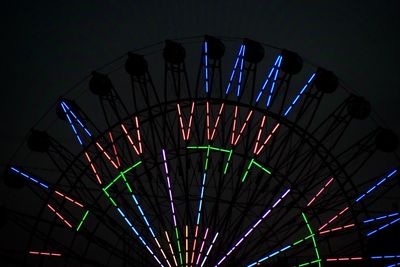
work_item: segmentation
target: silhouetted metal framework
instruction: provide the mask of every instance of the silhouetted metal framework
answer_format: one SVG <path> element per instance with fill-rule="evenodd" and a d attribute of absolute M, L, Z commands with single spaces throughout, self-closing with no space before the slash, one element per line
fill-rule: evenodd
<path fill-rule="evenodd" d="M 51 130 L 32 130 L 26 145 L 39 159 L 23 163 L 11 161 L 4 177 L 5 184 L 25 197 L 17 201 L 31 203 L 24 208 L 3 207 L 4 223 L 20 229 L 18 245 L 2 248 L 1 254 L 6 261 L 21 266 L 190 266 L 358 266 L 394 266 L 400 259 L 400 250 L 379 251 L 370 240 L 374 234 L 389 238 L 400 214 L 390 209 L 390 197 L 394 197 L 398 162 L 394 153 L 399 142 L 393 132 L 369 121 L 371 110 L 369 103 L 363 98 L 345 90 L 333 72 L 305 63 L 299 55 L 289 50 L 272 48 L 250 39 L 225 39 L 226 44 L 216 37 L 207 36 L 200 38 L 166 41 L 161 53 L 159 44 L 127 53 L 126 57 L 92 73 L 88 86 L 93 95 L 90 100 L 59 98 L 56 109 L 57 125 Z M 129 77 L 123 82 L 123 67 Z M 87 113 L 84 104 L 89 105 Z"/>

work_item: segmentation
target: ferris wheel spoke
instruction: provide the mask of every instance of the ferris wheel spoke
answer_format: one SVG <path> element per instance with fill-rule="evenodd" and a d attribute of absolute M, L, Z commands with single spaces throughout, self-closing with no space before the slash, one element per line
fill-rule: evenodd
<path fill-rule="evenodd" d="M 287 196 L 290 191 L 290 189 L 287 189 L 274 203 L 271 208 L 267 210 L 259 220 L 249 229 L 246 232 L 232 247 L 217 263 L 215 266 L 217 267 L 217 266 L 221 265 L 222 262 L 225 261 L 228 256 L 243 242 L 245 238 L 249 236 L 260 223 L 264 220 L 279 203 Z"/>
<path fill-rule="evenodd" d="M 207 260 L 208 257 L 210 253 L 211 252 L 214 245 L 219 235 L 218 231 L 214 236 L 214 238 L 212 240 L 211 244 L 208 249 L 206 253 L 204 259 L 203 257 L 203 261 L 202 261 L 200 266 L 203 267 L 203 266 Z"/>
<path fill-rule="evenodd" d="M 89 117 L 74 100 L 60 97 L 54 110 L 59 120 L 55 121 L 49 116 L 34 126 L 15 160 L 24 163 L 7 165 L 4 185 L 21 190 L 21 194 L 8 194 L 12 200 L 0 206 L 0 228 L 9 220 L 21 232 L 2 254 L 11 259 L 21 256 L 15 263 L 28 266 L 69 265 L 107 266 L 122 265 L 183 267 L 276 265 L 294 267 L 372 265 L 398 266 L 399 257 L 390 234 L 400 222 L 400 213 L 386 208 L 397 195 L 393 183 L 397 174 L 397 168 L 390 169 L 398 160 L 393 153 L 397 147 L 396 134 L 380 125 L 371 114 L 372 109 L 368 101 L 345 88 L 333 72 L 309 63 L 294 52 L 274 47 L 245 38 L 218 38 L 207 35 L 184 39 L 169 40 L 129 52 L 87 76 L 88 86 L 79 85 L 76 90 L 90 90 L 92 99 L 83 91 L 67 93 L 68 97 L 77 96 L 93 117 Z M 23 250 L 12 247 L 16 243 L 27 244 Z M 374 170 L 379 174 L 382 168 L 386 169 L 383 176 L 375 177 Z M 15 208 L 6 208 L 7 203 L 15 204 Z M 24 158 L 25 149 L 33 152 Z"/>
<path fill-rule="evenodd" d="M 126 187 L 130 193 L 142 217 L 161 253 L 165 259 L 168 265 L 171 266 L 167 259 L 165 254 L 147 219 L 147 218 L 144 214 L 143 210 L 133 192 L 125 176 L 125 174 L 138 166 L 143 162 L 140 161 L 135 164 L 126 170 L 122 172 L 109 184 L 103 188 L 103 191 L 111 203 L 115 208 L 127 224 L 132 230 L 135 235 L 141 242 L 159 264 L 160 266 L 164 266 L 161 262 L 144 239 L 137 229 L 132 223 L 127 216 L 121 209 L 114 199 L 108 191 L 116 182 L 122 178 Z"/>
<path fill-rule="evenodd" d="M 256 97 L 255 102 L 258 103 L 273 75 L 273 77 L 272 84 L 271 84 L 266 103 L 266 107 L 269 108 L 271 104 L 271 102 L 274 92 L 276 81 L 279 73 L 279 69 L 282 61 L 282 56 L 278 55 L 275 61 L 275 62 L 269 72 L 269 73 Z"/>
<path fill-rule="evenodd" d="M 226 97 L 229 93 L 231 89 L 236 72 L 236 70 L 237 72 L 239 61 L 242 69 L 243 67 L 243 62 L 242 64 L 244 57 L 245 46 L 243 43 L 240 47 L 239 51 L 234 64 L 229 80 L 228 84 L 225 90 L 225 95 Z M 240 70 L 238 71 L 242 73 L 242 70 Z M 240 76 L 241 77 L 241 74 L 239 74 Z M 240 79 L 241 82 L 241 78 Z"/>
<path fill-rule="evenodd" d="M 180 263 L 181 267 L 183 264 L 183 259 L 182 252 L 179 235 L 178 225 L 176 216 L 176 212 L 173 195 L 172 190 L 172 186 L 170 177 L 169 172 L 169 170 L 167 162 L 167 158 L 165 149 L 162 149 L 162 154 L 164 167 L 165 175 L 167 179 L 167 186 L 170 204 L 170 208 L 172 217 L 173 224 L 176 238 L 179 255 Z"/>

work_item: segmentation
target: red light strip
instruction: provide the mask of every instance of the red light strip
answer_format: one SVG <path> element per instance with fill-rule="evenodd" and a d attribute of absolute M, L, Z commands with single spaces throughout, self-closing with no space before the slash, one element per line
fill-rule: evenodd
<path fill-rule="evenodd" d="M 193 100 L 191 107 L 190 115 L 189 120 L 189 126 L 187 131 L 186 140 L 188 140 L 189 139 L 192 125 L 194 111 L 195 103 Z"/>
<path fill-rule="evenodd" d="M 277 130 L 280 126 L 280 123 L 277 123 L 275 127 L 273 129 L 269 135 L 265 140 L 263 144 L 261 146 L 256 152 L 255 154 L 257 155 L 260 154 L 260 153 L 264 147 L 269 141 L 272 137 L 272 136 Z"/>
<path fill-rule="evenodd" d="M 231 142 L 232 146 L 234 144 L 234 140 L 235 136 L 236 127 L 238 112 L 238 106 L 235 106 L 234 116 L 233 125 L 231 138 Z"/>
<path fill-rule="evenodd" d="M 95 175 L 97 180 L 100 185 L 102 184 L 102 180 L 101 180 L 95 167 L 88 153 L 86 152 L 85 151 L 85 155 L 87 159 L 90 164 L 92 170 Z"/>
<path fill-rule="evenodd" d="M 124 124 L 121 124 L 121 127 L 123 131 L 127 137 L 130 143 L 134 149 L 137 155 L 140 155 L 142 152 L 141 136 L 140 134 L 138 118 L 136 117 L 135 116 L 136 132 L 136 133 L 138 141 L 138 146 L 135 145 Z"/>
<path fill-rule="evenodd" d="M 317 230 L 320 231 L 322 230 L 327 226 L 334 221 L 340 216 L 344 213 L 350 208 L 348 207 L 346 207 L 333 217 L 326 223 Z"/>
<path fill-rule="evenodd" d="M 106 157 L 117 170 L 118 168 L 117 164 L 113 161 L 109 155 L 97 141 L 96 144 L 96 145 L 99 149 Z"/>
<path fill-rule="evenodd" d="M 243 132 L 247 125 L 249 120 L 251 117 L 253 113 L 253 110 L 250 110 L 248 114 L 245 121 L 240 130 L 239 134 L 232 145 L 235 145 L 236 146 Z"/>
<path fill-rule="evenodd" d="M 256 141 L 253 152 L 255 155 L 258 149 L 258 146 L 260 139 L 263 128 L 265 123 L 266 118 L 265 114 L 262 119 L 262 121 L 259 128 L 257 136 Z"/>
<path fill-rule="evenodd" d="M 206 105 L 206 120 L 207 134 L 207 138 L 210 142 L 211 139 L 212 141 L 214 137 L 220 121 L 220 119 L 224 109 L 224 103 L 221 104 L 217 117 L 212 130 L 210 128 L 210 110 L 209 103 L 207 100 Z"/>
<path fill-rule="evenodd" d="M 52 256 L 62 256 L 62 254 L 61 253 L 47 252 L 31 251 L 29 251 L 29 254 L 33 255 L 37 255 Z"/>
<path fill-rule="evenodd" d="M 72 228 L 73 226 L 59 213 L 49 204 L 47 204 L 48 208 L 54 212 L 69 228 Z"/>
<path fill-rule="evenodd" d="M 141 133 L 140 135 L 139 124 L 138 118 L 136 115 L 135 118 L 136 131 L 139 144 L 139 149 L 140 153 L 144 152 L 142 150 Z"/>
<path fill-rule="evenodd" d="M 186 225 L 185 228 L 185 256 L 186 254 L 185 259 L 186 266 L 188 266 L 189 261 L 188 254 L 189 247 L 188 238 L 188 225 Z"/>
<path fill-rule="evenodd" d="M 191 265 L 189 266 L 192 266 L 194 261 L 195 252 L 197 243 L 197 239 L 198 235 L 199 225 L 196 225 L 195 232 L 194 242 L 193 245 L 191 259 Z"/>
<path fill-rule="evenodd" d="M 333 176 L 324 186 L 311 200 L 307 205 L 308 208 L 316 199 L 317 198 L 318 198 L 321 193 L 331 184 L 334 179 Z"/>
<path fill-rule="evenodd" d="M 180 105 L 181 104 L 177 103 L 177 107 L 179 119 L 180 123 L 181 131 L 183 139 L 184 140 L 186 140 L 185 130 L 184 128 L 182 115 Z"/>
<path fill-rule="evenodd" d="M 183 116 L 181 110 L 180 104 L 178 103 L 177 102 L 177 107 L 179 119 L 183 140 L 187 141 L 189 139 L 192 125 L 193 119 L 194 110 L 195 106 L 195 102 L 193 101 L 191 105 L 191 108 L 189 118 L 189 122 L 187 130 L 185 132 L 185 129 L 183 121 Z"/>
<path fill-rule="evenodd" d="M 350 228 L 355 227 L 355 224 L 348 224 L 350 225 L 341 226 L 343 227 L 338 227 L 331 229 L 319 232 L 320 236 L 321 235 L 337 231 L 346 229 Z"/>
<path fill-rule="evenodd" d="M 192 266 L 194 261 L 194 255 L 196 251 L 197 239 L 197 237 L 199 233 L 199 226 L 197 223 L 196 228 L 194 235 L 194 239 L 192 251 L 192 256 L 190 262 L 190 266 Z"/>
<path fill-rule="evenodd" d="M 327 258 L 326 260 L 327 262 L 342 261 L 348 261 L 363 260 L 363 258 L 361 257 L 343 257 L 341 258 Z"/>
<path fill-rule="evenodd" d="M 109 137 L 112 144 L 113 148 L 114 155 L 117 161 L 118 167 L 122 166 L 121 165 L 117 151 L 114 141 L 113 137 L 111 132 L 109 132 Z"/>
<path fill-rule="evenodd" d="M 55 189 L 55 193 L 60 196 L 75 204 L 80 207 L 83 208 L 84 206 L 80 203 L 67 196 L 60 192 L 56 190 Z"/>

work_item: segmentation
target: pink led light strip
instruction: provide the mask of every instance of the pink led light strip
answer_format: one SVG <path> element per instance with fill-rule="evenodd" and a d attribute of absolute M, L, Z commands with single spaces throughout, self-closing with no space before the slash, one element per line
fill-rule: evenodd
<path fill-rule="evenodd" d="M 259 132 L 257 136 L 257 139 L 256 144 L 253 151 L 255 155 L 259 155 L 263 149 L 270 140 L 275 132 L 277 131 L 280 126 L 280 123 L 277 123 L 271 132 L 268 136 L 264 141 L 262 145 L 258 148 L 258 143 L 259 145 L 260 138 L 259 138 L 263 129 L 263 126 L 265 119 L 263 118 L 262 126 L 260 127 Z"/>
<path fill-rule="evenodd" d="M 199 229 L 199 225 L 196 225 L 195 231 L 195 235 L 193 245 L 191 257 L 191 265 L 189 266 L 192 266 L 194 261 L 195 253 L 197 242 L 198 233 Z M 208 232 L 208 227 L 207 230 Z"/>
<path fill-rule="evenodd" d="M 344 213 L 350 208 L 348 207 L 346 207 L 333 217 L 326 223 L 317 230 L 320 231 L 320 232 L 330 224 L 334 221 L 340 216 Z"/>
<path fill-rule="evenodd" d="M 250 110 L 248 113 L 244 123 L 241 128 L 239 133 L 237 137 L 235 139 L 236 133 L 236 129 L 238 113 L 238 106 L 235 106 L 234 118 L 232 131 L 231 140 L 231 144 L 235 146 L 238 142 L 251 117 L 253 113 L 253 110 Z"/>
<path fill-rule="evenodd" d="M 100 185 L 102 184 L 102 181 L 95 167 L 95 166 L 92 161 L 88 153 L 86 152 L 84 153 L 87 159 L 87 160 L 89 163 L 93 172 L 94 173 L 97 180 Z"/>
<path fill-rule="evenodd" d="M 339 227 L 338 227 L 331 229 L 323 231 L 320 231 L 319 234 L 321 235 L 329 233 L 338 231 L 346 229 L 355 227 L 355 224 L 350 224 L 348 225 L 343 226 Z"/>
<path fill-rule="evenodd" d="M 49 252 L 45 252 L 33 251 L 29 251 L 29 254 L 34 255 L 52 256 L 55 256 L 58 257 L 63 255 L 61 253 Z"/>
<path fill-rule="evenodd" d="M 218 238 L 219 233 L 216 233 L 213 239 L 209 248 L 206 253 L 204 258 L 201 264 L 201 267 L 203 267 L 203 266 L 205 263 L 215 243 L 217 238 Z"/>
<path fill-rule="evenodd" d="M 363 260 L 363 258 L 361 257 L 343 257 L 341 258 L 327 258 L 326 260 L 327 262 L 342 261 L 348 261 Z"/>
<path fill-rule="evenodd" d="M 47 204 L 48 208 L 56 214 L 64 224 L 66 224 L 69 228 L 73 228 L 73 226 L 59 213 L 49 204 Z"/>
<path fill-rule="evenodd" d="M 206 120 L 207 134 L 207 138 L 209 141 L 214 139 L 216 131 L 216 130 L 218 127 L 224 108 L 224 103 L 221 104 L 217 117 L 212 130 L 211 131 L 210 124 L 210 108 L 208 100 L 206 103 Z"/>
<path fill-rule="evenodd" d="M 137 155 L 139 155 L 143 153 L 142 147 L 141 136 L 139 126 L 138 118 L 135 115 L 135 119 L 136 134 L 138 142 L 137 146 L 133 141 L 132 138 L 129 134 L 124 124 L 121 124 L 121 127 L 123 131 L 128 139 L 129 143 L 131 144 Z"/>
<path fill-rule="evenodd" d="M 333 176 L 324 186 L 311 200 L 307 205 L 308 208 L 322 193 L 332 182 L 334 180 Z"/>
<path fill-rule="evenodd" d="M 198 265 L 202 254 L 204 248 L 205 242 L 206 241 L 209 229 L 210 228 L 207 228 L 205 234 L 203 238 L 202 244 L 201 244 L 199 253 L 196 261 L 196 265 Z M 193 263 L 193 255 L 192 257 L 192 265 Z"/>
<path fill-rule="evenodd" d="M 193 119 L 194 110 L 195 106 L 195 102 L 193 101 L 191 105 L 191 109 L 190 111 L 188 127 L 185 132 L 185 129 L 183 121 L 183 116 L 181 110 L 180 104 L 178 103 L 177 102 L 177 107 L 179 119 L 182 136 L 183 140 L 187 141 L 190 137 L 190 135 Z"/>
<path fill-rule="evenodd" d="M 119 167 L 111 158 L 109 155 L 103 148 L 99 143 L 100 142 L 96 142 L 96 145 L 99 149 L 106 157 L 117 170 Z"/>
<path fill-rule="evenodd" d="M 114 141 L 113 137 L 111 132 L 109 132 L 109 137 L 112 144 L 114 155 L 117 161 L 117 165 L 120 167 L 121 165 L 117 151 Z"/>
<path fill-rule="evenodd" d="M 54 192 L 58 195 L 66 199 L 72 203 L 73 203 L 82 208 L 85 207 L 82 204 L 76 201 L 60 192 L 56 190 Z"/>

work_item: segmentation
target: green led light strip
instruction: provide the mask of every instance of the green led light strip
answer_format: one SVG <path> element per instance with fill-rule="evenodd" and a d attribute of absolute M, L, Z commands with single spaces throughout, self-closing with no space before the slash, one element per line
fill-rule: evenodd
<path fill-rule="evenodd" d="M 316 263 L 319 263 L 319 266 L 321 266 L 321 259 L 317 260 L 316 260 L 305 263 L 298 265 L 298 267 L 301 267 L 309 265 Z"/>
<path fill-rule="evenodd" d="M 105 191 L 110 187 L 125 174 L 142 163 L 142 161 L 139 161 L 133 165 L 125 170 L 126 171 L 121 172 L 111 183 L 104 188 L 103 187 L 103 191 Z"/>
<path fill-rule="evenodd" d="M 317 259 L 313 261 L 307 262 L 299 265 L 296 267 L 301 267 L 313 264 L 318 263 L 318 266 L 320 267 L 322 266 L 321 262 L 321 258 L 320 258 L 318 249 L 315 238 L 315 234 L 314 234 L 306 216 L 302 211 L 302 216 L 306 224 L 312 239 L 314 248 L 316 255 Z"/>
<path fill-rule="evenodd" d="M 118 206 L 116 203 L 107 191 L 110 187 L 122 177 L 130 193 L 132 193 L 133 192 L 130 186 L 127 182 L 125 176 L 125 174 L 142 163 L 142 161 L 139 161 L 133 165 L 125 170 L 125 171 L 120 172 L 120 174 L 108 185 L 104 188 L 102 189 L 105 194 L 110 201 L 113 205 L 113 206 L 118 207 Z"/>
<path fill-rule="evenodd" d="M 181 246 L 179 239 L 179 234 L 177 226 L 175 229 L 176 239 L 177 237 L 178 251 L 180 259 L 180 263 L 182 267 L 183 265 L 183 259 L 182 255 Z"/>
<path fill-rule="evenodd" d="M 228 157 L 227 162 L 224 168 L 224 175 L 226 174 L 229 166 L 233 151 L 232 149 L 229 150 L 216 147 L 211 146 L 207 145 L 209 146 L 188 146 L 187 149 L 202 149 L 207 150 L 208 155 L 209 153 L 209 151 L 212 150 L 222 152 L 228 154 Z M 206 167 L 207 165 L 208 161 L 207 163 L 206 161 Z"/>
<path fill-rule="evenodd" d="M 84 215 L 82 219 L 76 229 L 76 231 L 79 231 L 81 227 L 89 212 L 89 210 L 87 210 Z"/>
<path fill-rule="evenodd" d="M 245 181 L 248 174 L 253 164 L 268 174 L 271 175 L 272 172 L 254 160 L 254 157 L 250 162 L 242 178 L 242 182 L 244 182 Z"/>
<path fill-rule="evenodd" d="M 224 175 L 227 173 L 228 167 L 230 163 L 233 152 L 233 148 L 229 150 L 211 146 L 188 146 L 187 149 L 199 149 L 208 150 L 207 154 L 208 153 L 210 149 L 211 150 L 223 152 L 229 154 L 228 157 L 227 162 L 224 169 Z M 250 162 L 242 178 L 242 182 L 244 182 L 252 166 L 254 165 L 256 166 L 268 174 L 271 175 L 272 172 L 268 169 L 263 166 L 259 163 L 254 160 L 254 157 Z"/>

